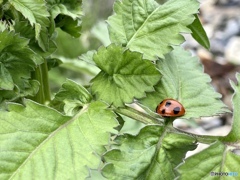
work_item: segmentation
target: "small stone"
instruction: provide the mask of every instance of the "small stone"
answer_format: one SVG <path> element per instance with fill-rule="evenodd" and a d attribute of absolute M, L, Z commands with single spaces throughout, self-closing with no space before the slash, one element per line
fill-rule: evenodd
<path fill-rule="evenodd" d="M 203 25 L 205 31 L 208 37 L 208 38 L 212 38 L 214 35 L 214 26 L 210 23 Z"/>
<path fill-rule="evenodd" d="M 235 64 L 240 65 L 240 36 L 236 36 L 232 37 L 229 41 L 226 46 L 225 53 L 225 57 L 228 62 Z"/>
<path fill-rule="evenodd" d="M 237 19 L 230 19 L 226 22 L 224 30 L 221 33 L 221 31 L 216 33 L 216 38 L 220 39 L 224 41 L 226 41 L 232 37 L 237 35 L 239 33 L 240 29 L 240 27 Z"/>
<path fill-rule="evenodd" d="M 216 0 L 216 3 L 214 4 L 221 6 L 233 6 L 240 5 L 240 4 L 239 0 Z"/>
<path fill-rule="evenodd" d="M 218 39 L 213 38 L 215 39 L 210 39 L 210 43 L 211 45 L 210 50 L 213 54 L 218 55 L 223 55 L 225 47 L 224 42 L 222 40 Z"/>
<path fill-rule="evenodd" d="M 202 48 L 199 48 L 197 51 L 197 53 L 198 57 L 202 60 L 207 60 L 211 61 L 213 59 L 213 55 L 211 54 L 212 53 L 207 50 Z"/>
<path fill-rule="evenodd" d="M 240 149 L 236 149 L 238 148 L 234 149 L 231 151 L 235 154 L 240 155 Z"/>
<path fill-rule="evenodd" d="M 202 117 L 201 120 L 201 126 L 204 130 L 208 130 L 213 129 L 217 127 L 220 127 L 222 124 L 222 122 L 220 118 L 218 117 Z"/>
<path fill-rule="evenodd" d="M 225 125 L 220 127 L 207 131 L 206 135 L 215 136 L 226 136 L 231 130 L 231 126 L 227 125 Z"/>

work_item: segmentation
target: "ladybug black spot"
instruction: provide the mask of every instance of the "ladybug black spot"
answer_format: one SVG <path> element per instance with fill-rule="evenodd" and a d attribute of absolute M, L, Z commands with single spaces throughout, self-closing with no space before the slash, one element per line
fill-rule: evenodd
<path fill-rule="evenodd" d="M 165 114 L 165 109 L 164 109 L 160 112 L 163 114 Z"/>
<path fill-rule="evenodd" d="M 165 105 L 165 107 L 169 107 L 172 103 L 169 101 L 167 101 Z"/>
<path fill-rule="evenodd" d="M 175 107 L 173 110 L 174 115 L 175 114 L 178 114 L 180 112 L 180 108 L 179 107 Z"/>

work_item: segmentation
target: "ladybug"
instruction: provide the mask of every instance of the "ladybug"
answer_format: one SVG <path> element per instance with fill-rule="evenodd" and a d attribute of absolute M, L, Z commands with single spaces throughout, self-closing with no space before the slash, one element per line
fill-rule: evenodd
<path fill-rule="evenodd" d="M 185 110 L 182 104 L 179 102 L 173 99 L 167 99 L 163 100 L 158 106 L 157 105 L 156 112 L 159 114 L 164 117 L 174 117 L 183 116 L 185 114 Z"/>

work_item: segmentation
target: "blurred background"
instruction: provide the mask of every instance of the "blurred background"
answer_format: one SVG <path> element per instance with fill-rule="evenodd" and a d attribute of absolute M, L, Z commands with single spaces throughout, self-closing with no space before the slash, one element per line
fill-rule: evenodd
<path fill-rule="evenodd" d="M 186 41 L 183 45 L 185 48 L 190 50 L 194 55 L 198 56 L 204 67 L 204 71 L 210 75 L 212 79 L 212 84 L 217 91 L 222 94 L 222 99 L 227 106 L 232 110 L 231 100 L 233 91 L 230 85 L 229 80 L 236 82 L 235 74 L 240 71 L 240 0 L 200 0 L 201 4 L 200 14 L 199 15 L 205 30 L 210 40 L 211 46 L 210 50 L 207 50 L 202 47 L 189 35 L 185 35 Z M 114 0 L 103 0 L 99 1 L 93 0 L 85 0 L 83 3 L 83 9 L 85 14 L 83 21 L 82 34 L 80 38 L 76 39 L 59 30 L 58 33 L 57 43 L 59 48 L 55 54 L 56 57 L 60 57 L 64 60 L 64 64 L 60 64 L 60 68 L 53 68 L 50 72 L 50 81 L 52 92 L 57 92 L 62 83 L 66 80 L 66 77 L 74 80 L 83 85 L 88 85 L 90 79 L 98 73 L 99 69 L 86 63 L 83 58 L 88 55 L 81 55 L 90 50 L 95 50 L 102 45 L 107 46 L 109 42 L 106 20 L 112 13 L 112 9 Z M 185 130 L 191 132 L 199 134 L 218 135 L 226 135 L 231 129 L 232 116 L 230 113 L 221 117 L 201 118 L 201 119 L 189 122 L 189 121 L 178 120 L 174 122 L 174 126 Z M 163 3 L 165 0 L 158 0 L 159 3 Z"/>

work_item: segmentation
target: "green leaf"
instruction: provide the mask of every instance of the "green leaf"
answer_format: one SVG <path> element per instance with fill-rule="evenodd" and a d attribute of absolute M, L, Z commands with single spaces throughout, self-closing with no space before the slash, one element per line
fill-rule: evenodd
<path fill-rule="evenodd" d="M 49 23 L 49 21 L 47 17 L 49 16 L 49 14 L 45 5 L 45 4 L 44 0 L 40 0 L 36 1 L 32 0 L 9 0 L 9 3 L 17 10 L 22 13 L 23 16 L 27 19 L 28 19 L 32 26 L 36 25 L 38 23 L 41 25 L 45 25 Z"/>
<path fill-rule="evenodd" d="M 179 180 L 180 179 L 197 179 L 201 178 L 210 179 L 220 179 L 220 176 L 213 176 L 210 174 L 225 172 L 229 172 L 227 173 L 233 172 L 237 173 L 239 177 L 239 168 L 240 156 L 233 153 L 232 151 L 233 147 L 228 146 L 221 143 L 221 142 L 217 141 L 211 145 L 206 149 L 186 159 L 184 163 L 179 166 L 177 170 L 180 174 Z M 221 179 L 229 179 L 228 177 L 222 176 L 221 175 Z"/>
<path fill-rule="evenodd" d="M 49 58 L 45 59 L 47 60 L 47 66 L 48 70 L 52 70 L 50 69 L 60 66 L 61 63 L 62 65 L 62 61 L 60 59 L 56 58 Z"/>
<path fill-rule="evenodd" d="M 40 85 L 40 84 L 41 83 L 36 80 L 29 80 L 29 86 L 27 86 L 25 87 L 25 91 L 24 91 L 21 93 L 23 97 L 34 96 L 38 93 Z"/>
<path fill-rule="evenodd" d="M 146 179 L 150 180 L 163 179 L 174 179 L 176 176 L 174 169 L 182 160 L 188 150 L 192 150 L 196 148 L 195 139 L 189 136 L 182 134 L 173 133 L 163 127 L 159 126 L 145 126 L 140 132 L 137 136 L 127 135 L 120 136 L 116 139 L 117 145 L 114 149 L 106 153 L 104 157 L 107 163 L 103 169 L 103 175 L 108 179 Z"/>
<path fill-rule="evenodd" d="M 106 180 L 108 179 L 104 178 L 102 174 L 100 174 L 102 173 L 96 170 L 90 170 L 90 172 L 91 176 L 86 178 L 85 180 Z"/>
<path fill-rule="evenodd" d="M 92 51 L 87 51 L 87 53 L 85 53 L 80 56 L 79 55 L 79 59 L 89 64 L 96 66 L 95 62 L 93 61 L 93 57 L 96 52 L 96 50 L 90 50 Z"/>
<path fill-rule="evenodd" d="M 0 31 L 2 32 L 7 29 L 9 28 L 9 26 L 6 21 L 0 20 Z M 0 11 L 0 13 L 1 13 L 1 12 Z"/>
<path fill-rule="evenodd" d="M 89 92 L 83 87 L 75 82 L 71 80 L 67 80 L 62 86 L 58 93 L 55 96 L 51 103 L 51 106 L 58 110 L 62 112 L 65 112 L 66 115 L 72 115 L 76 114 L 79 109 L 83 107 L 84 104 L 90 103 L 90 102 L 92 98 Z"/>
<path fill-rule="evenodd" d="M 112 44 L 106 48 L 103 47 L 99 49 L 98 53 L 94 55 L 94 60 L 98 67 L 102 70 L 92 81 L 92 93 L 99 99 L 106 101 L 106 102 L 115 106 L 122 106 L 126 103 L 131 103 L 134 98 L 141 98 L 145 96 L 145 92 L 154 91 L 153 86 L 158 82 L 160 78 L 160 73 L 156 69 L 153 63 L 142 59 L 142 54 L 136 52 L 132 52 L 128 50 L 124 51 L 122 47 Z"/>
<path fill-rule="evenodd" d="M 64 31 L 75 37 L 79 37 L 81 33 L 80 34 L 81 26 L 81 19 L 83 15 L 83 13 L 81 9 L 82 1 L 76 0 L 66 1 L 62 1 L 60 4 L 59 1 L 53 0 L 51 0 L 47 2 L 50 10 L 52 21 L 56 21 L 55 22 L 56 27 L 59 27 Z"/>
<path fill-rule="evenodd" d="M 29 95 L 33 95 L 36 90 L 38 89 L 37 84 L 32 81 L 30 81 L 31 77 L 31 71 L 33 71 L 37 65 L 43 62 L 43 59 L 38 55 L 33 52 L 28 46 L 28 40 L 19 36 L 14 34 L 13 32 L 9 32 L 5 30 L 4 32 L 0 32 L 0 58 L 1 70 L 0 74 L 1 78 L 0 83 L 0 97 L 3 99 L 15 99 L 19 97 L 23 97 Z M 15 93 L 8 93 L 13 90 Z M 17 91 L 14 90 L 18 89 Z M 6 90 L 8 91 L 1 91 Z"/>
<path fill-rule="evenodd" d="M 141 129 L 145 126 L 147 126 L 139 121 L 133 120 L 133 119 L 126 116 L 121 115 L 122 120 L 121 118 L 122 122 L 123 120 L 123 125 L 120 130 L 119 134 L 126 134 L 137 135 Z"/>
<path fill-rule="evenodd" d="M 235 93 L 233 96 L 233 100 L 232 98 L 234 110 L 233 115 L 233 121 L 232 128 L 230 132 L 226 137 L 220 138 L 222 141 L 233 142 L 240 141 L 240 135 L 239 131 L 240 127 L 240 111 L 238 107 L 239 107 L 240 101 L 240 86 L 238 83 L 236 86 L 233 81 L 230 81 L 231 83 L 232 88 L 234 89 Z M 238 73 L 236 74 L 236 78 L 238 82 L 239 83 L 240 81 L 240 74 Z"/>
<path fill-rule="evenodd" d="M 59 27 L 64 31 L 71 35 L 75 37 L 75 38 L 80 37 L 81 33 L 81 31 L 80 33 L 82 27 L 81 26 L 81 21 L 75 20 L 73 21 L 70 17 L 66 17 L 62 18 L 60 16 L 61 21 L 62 22 L 55 24 Z M 64 24 L 65 25 L 60 25 L 60 24 Z"/>
<path fill-rule="evenodd" d="M 148 93 L 146 98 L 141 101 L 142 104 L 148 107 L 154 112 L 159 103 L 164 99 L 168 98 L 172 98 L 178 100 L 184 106 L 186 111 L 185 116 L 181 117 L 186 119 L 191 118 L 198 118 L 202 116 L 212 116 L 222 114 L 228 111 L 225 106 L 220 99 L 221 97 L 220 93 L 215 92 L 213 88 L 210 84 L 211 80 L 209 76 L 203 72 L 203 68 L 199 61 L 197 57 L 192 57 L 190 53 L 186 51 L 179 47 L 175 47 L 173 51 L 165 56 L 165 59 L 162 59 L 157 62 L 157 66 L 163 77 L 160 81 L 155 88 L 157 92 Z"/>
<path fill-rule="evenodd" d="M 29 22 L 25 20 L 26 21 L 19 21 L 15 22 L 14 27 L 14 29 L 16 33 L 20 33 L 21 36 L 26 38 L 30 40 L 29 45 L 30 48 L 35 52 L 45 58 L 49 58 L 50 55 L 55 52 L 57 48 L 55 42 L 51 39 L 49 40 L 48 45 L 48 51 L 46 52 L 45 53 L 41 47 L 40 48 L 38 42 L 36 42 L 35 37 L 35 33 L 34 29 L 30 24 Z M 49 38 L 47 37 L 46 37 L 47 39 Z"/>
<path fill-rule="evenodd" d="M 49 13 L 47 10 L 47 8 L 44 0 L 37 0 L 39 1 L 33 0 L 9 0 L 9 3 L 18 11 L 30 22 L 31 26 L 35 28 L 35 38 L 38 42 L 39 46 L 45 51 L 49 50 L 48 49 L 49 43 L 48 31 L 47 29 L 50 25 L 50 22 L 48 18 L 49 17 Z"/>
<path fill-rule="evenodd" d="M 35 42 L 35 33 L 34 29 L 31 25 L 27 20 L 23 21 L 19 21 L 15 22 L 14 27 L 14 29 L 16 33 L 20 33 L 21 36 L 31 40 L 34 40 Z"/>
<path fill-rule="evenodd" d="M 0 89 L 11 90 L 13 90 L 14 86 L 14 83 L 11 75 L 8 70 L 4 67 L 4 66 L 0 61 Z"/>
<path fill-rule="evenodd" d="M 114 114 L 108 110 L 106 105 L 101 102 L 95 102 L 84 108 L 79 114 L 72 118 L 67 116 L 64 116 L 58 112 L 45 106 L 36 103 L 26 99 L 25 106 L 14 104 L 10 104 L 7 111 L 2 111 L 0 118 L 0 178 L 1 180 L 10 179 L 85 179 L 89 174 L 89 169 L 97 169 L 101 161 L 100 155 L 106 151 L 104 146 L 109 144 L 110 133 L 115 133 L 113 127 L 117 126 Z"/>
<path fill-rule="evenodd" d="M 126 46 L 131 50 L 140 52 L 144 54 L 144 58 L 152 60 L 156 59 L 157 57 L 161 57 L 172 50 L 171 45 L 177 45 L 183 42 L 184 40 L 183 36 L 179 33 L 190 33 L 191 31 L 186 27 L 193 22 L 194 18 L 193 14 L 197 13 L 199 7 L 199 3 L 194 0 L 170 0 L 162 5 L 157 4 L 154 0 L 123 0 L 121 1 L 116 1 L 114 6 L 114 10 L 115 14 L 108 19 L 109 26 L 110 36 L 111 41 L 115 43 L 120 43 Z"/>
<path fill-rule="evenodd" d="M 74 20 L 76 20 L 78 18 L 82 17 L 83 13 L 81 9 L 81 4 L 82 2 L 78 0 L 63 1 L 60 3 L 56 0 L 51 0 L 47 2 L 50 7 L 51 14 L 54 19 L 60 14 L 65 15 L 70 17 Z"/>
<path fill-rule="evenodd" d="M 211 48 L 210 47 L 210 43 L 206 33 L 199 19 L 197 14 L 193 15 L 195 16 L 195 21 L 194 19 L 193 23 L 188 26 L 189 28 L 190 30 L 191 28 L 192 33 L 192 37 L 200 44 L 207 49 Z"/>

